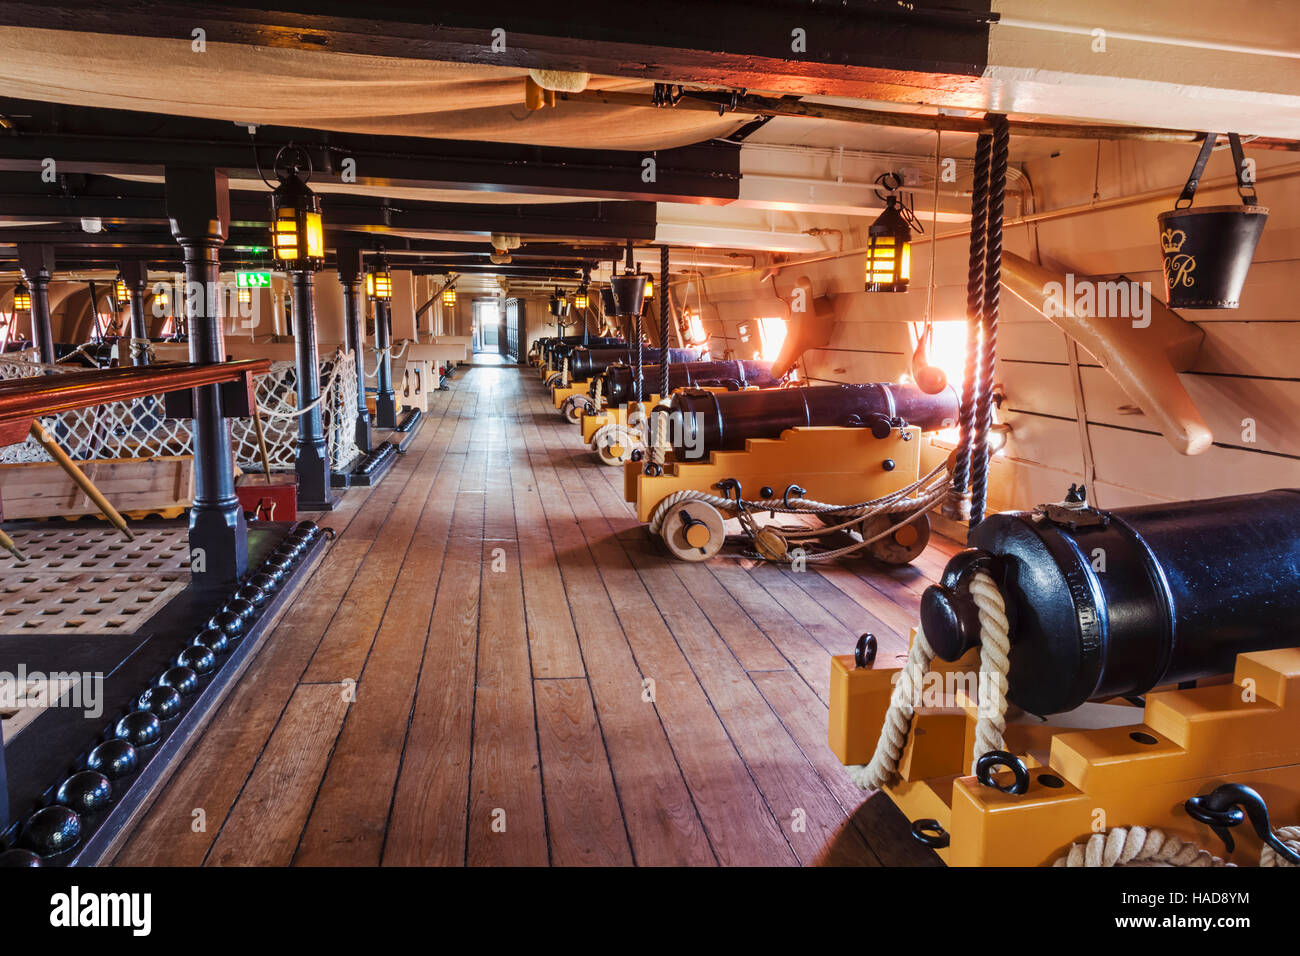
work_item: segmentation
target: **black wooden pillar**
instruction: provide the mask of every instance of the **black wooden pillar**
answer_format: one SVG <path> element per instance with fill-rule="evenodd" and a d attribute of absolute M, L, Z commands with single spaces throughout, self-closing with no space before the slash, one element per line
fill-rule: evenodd
<path fill-rule="evenodd" d="M 397 427 L 396 403 L 392 380 L 392 363 L 389 351 L 391 347 L 391 318 L 389 302 L 382 299 L 375 299 L 375 346 L 378 351 L 376 382 L 376 425 L 380 428 L 393 429 Z"/>
<path fill-rule="evenodd" d="M 190 362 L 200 363 L 225 362 L 219 283 L 219 250 L 229 232 L 230 216 L 227 174 L 211 169 L 167 166 L 165 171 L 167 211 L 172 232 L 183 249 L 187 289 L 176 291 L 178 312 L 186 317 Z M 193 390 L 193 444 L 196 495 L 190 510 L 189 537 L 192 579 L 197 586 L 216 589 L 232 588 L 247 571 L 248 553 L 247 530 L 243 512 L 235 492 L 229 427 L 222 411 L 219 386 L 211 385 Z"/>
<path fill-rule="evenodd" d="M 119 263 L 120 272 L 128 290 L 130 314 L 131 359 L 133 365 L 140 366 L 149 365 L 148 326 L 145 307 L 148 279 L 148 264 L 140 260 L 127 260 Z"/>
<path fill-rule="evenodd" d="M 48 295 L 48 285 L 54 270 L 54 259 L 53 248 L 48 245 L 19 244 L 17 248 L 20 271 L 31 295 L 31 307 L 30 314 L 33 339 L 42 363 L 53 364 L 56 359 Z"/>
<path fill-rule="evenodd" d="M 298 409 L 313 406 L 310 411 L 299 415 L 296 448 L 297 499 L 299 509 L 306 511 L 327 511 L 333 508 L 330 486 L 331 471 L 327 446 L 323 431 L 323 418 L 318 400 L 320 396 L 320 382 L 312 272 L 304 270 L 292 273 L 294 306 L 294 331 Z"/>
<path fill-rule="evenodd" d="M 338 275 L 344 291 L 345 333 L 348 348 L 354 352 L 357 398 L 355 437 L 357 446 L 364 454 L 372 451 L 371 425 L 365 395 L 365 359 L 366 343 L 364 325 L 365 302 L 363 257 L 360 249 L 343 247 L 336 250 Z"/>

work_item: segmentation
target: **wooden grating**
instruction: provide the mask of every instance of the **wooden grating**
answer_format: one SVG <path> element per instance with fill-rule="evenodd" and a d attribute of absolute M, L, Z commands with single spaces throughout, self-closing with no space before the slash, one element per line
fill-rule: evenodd
<path fill-rule="evenodd" d="M 127 541 L 117 530 L 105 527 L 14 530 L 11 535 L 27 560 L 19 561 L 7 552 L 0 556 L 0 635 L 44 633 L 130 633 L 139 629 L 165 603 L 189 584 L 187 528 L 179 526 L 138 531 L 134 541 Z"/>

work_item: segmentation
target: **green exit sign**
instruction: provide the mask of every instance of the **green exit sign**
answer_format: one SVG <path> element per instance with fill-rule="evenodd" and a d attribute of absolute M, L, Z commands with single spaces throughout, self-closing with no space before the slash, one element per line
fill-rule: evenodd
<path fill-rule="evenodd" d="M 271 272 L 236 272 L 237 288 L 271 288 Z"/>

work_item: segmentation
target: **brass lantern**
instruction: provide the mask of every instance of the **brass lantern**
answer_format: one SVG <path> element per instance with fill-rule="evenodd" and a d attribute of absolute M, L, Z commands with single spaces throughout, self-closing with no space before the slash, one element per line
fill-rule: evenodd
<path fill-rule="evenodd" d="M 912 236 L 912 224 L 917 224 L 914 217 L 897 192 L 902 180 L 894 174 L 884 174 L 877 181 L 890 191 L 885 198 L 886 208 L 869 228 L 865 267 L 865 292 L 906 292 L 910 281 L 910 248 Z"/>
<path fill-rule="evenodd" d="M 390 301 L 392 297 L 392 279 L 387 262 L 381 259 L 376 264 L 375 269 L 366 275 L 366 293 L 369 298 L 385 301 Z"/>
<path fill-rule="evenodd" d="M 280 158 L 290 147 L 285 147 L 277 158 L 277 174 L 281 181 L 272 193 L 271 238 L 271 254 L 277 269 L 290 272 L 316 271 L 322 267 L 324 259 L 323 223 L 318 198 L 307 186 L 302 174 L 305 169 L 310 176 L 310 165 L 304 152 L 295 148 L 296 157 L 281 168 Z"/>
<path fill-rule="evenodd" d="M 128 287 L 126 282 L 120 273 L 114 282 L 113 291 L 113 297 L 118 309 L 124 309 L 130 304 L 130 297 Z"/>
<path fill-rule="evenodd" d="M 456 290 L 453 285 L 449 283 L 441 292 L 441 300 L 444 307 L 450 308 L 455 306 L 457 298 Z"/>
<path fill-rule="evenodd" d="M 14 292 L 13 299 L 13 309 L 15 312 L 20 311 L 30 311 L 32 304 L 31 294 L 25 283 L 19 283 Z"/>
<path fill-rule="evenodd" d="M 589 305 L 589 296 L 585 287 L 578 289 L 574 296 L 573 304 L 576 310 L 586 310 Z"/>

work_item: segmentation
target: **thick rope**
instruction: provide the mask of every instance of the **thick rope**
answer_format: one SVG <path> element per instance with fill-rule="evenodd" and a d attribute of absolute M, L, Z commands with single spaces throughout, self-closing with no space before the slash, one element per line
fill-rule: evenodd
<path fill-rule="evenodd" d="M 1009 628 L 1002 596 L 993 579 L 985 571 L 976 571 L 972 580 L 971 593 L 979 610 L 981 651 L 979 693 L 972 764 L 985 753 L 1005 748 L 1006 676 L 1009 666 Z M 924 678 L 935 655 L 919 626 L 908 657 L 892 694 L 875 752 L 867 765 L 851 765 L 846 768 L 855 785 L 864 790 L 879 789 L 894 776 L 910 731 L 916 705 L 920 699 Z"/>
<path fill-rule="evenodd" d="M 960 433 L 953 472 L 952 492 L 955 498 L 961 498 L 967 491 L 972 428 L 974 420 L 978 345 L 982 312 L 989 197 L 988 180 L 992 149 L 992 135 L 981 133 L 977 140 L 973 177 L 967 289 L 967 344 L 959 419 Z"/>
<path fill-rule="evenodd" d="M 1121 867 L 1133 865 L 1152 864 L 1180 867 L 1229 867 L 1234 866 L 1202 848 L 1156 828 L 1130 827 L 1118 827 L 1110 830 L 1094 834 L 1082 843 L 1072 845 L 1068 852 L 1053 863 L 1054 867 L 1082 868 Z"/>
<path fill-rule="evenodd" d="M 983 519 L 987 498 L 989 453 L 987 439 L 992 420 L 992 396 L 999 312 L 1000 284 L 1003 241 L 1003 221 L 1009 147 L 1009 127 L 1005 116 L 995 115 L 990 118 L 994 126 L 991 163 L 989 175 L 988 222 L 984 265 L 985 269 L 981 321 L 979 380 L 970 446 L 971 497 L 969 526 L 972 530 Z"/>
<path fill-rule="evenodd" d="M 1300 826 L 1281 827 L 1274 831 L 1276 836 L 1284 843 L 1295 851 L 1300 852 Z M 1284 860 L 1270 847 L 1266 845 L 1261 850 L 1260 867 L 1278 867 L 1295 868 L 1296 864 Z"/>
<path fill-rule="evenodd" d="M 660 371 L 659 394 L 662 399 L 666 399 L 669 393 L 669 367 L 670 363 L 669 346 L 670 319 L 669 312 L 669 248 L 663 245 L 660 249 L 660 327 L 659 331 L 660 361 Z"/>

